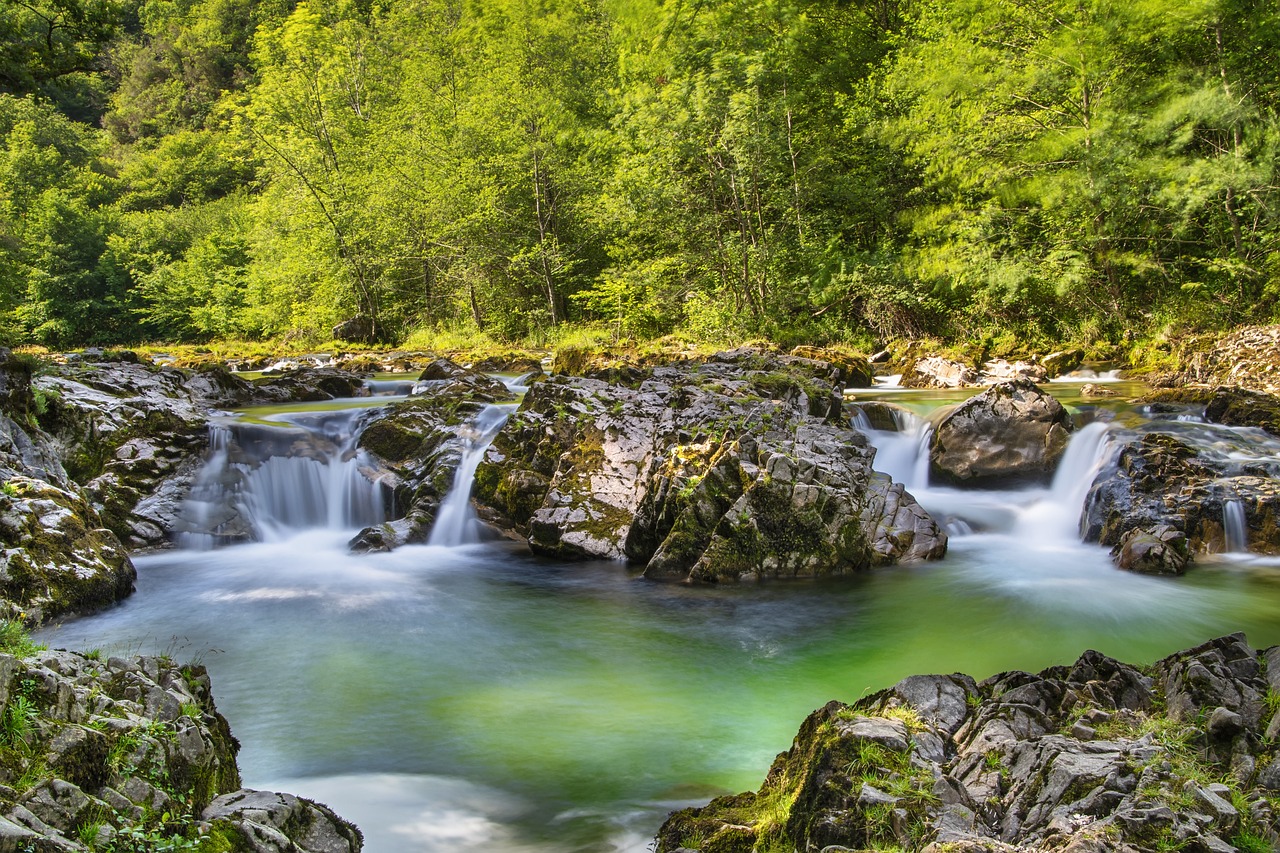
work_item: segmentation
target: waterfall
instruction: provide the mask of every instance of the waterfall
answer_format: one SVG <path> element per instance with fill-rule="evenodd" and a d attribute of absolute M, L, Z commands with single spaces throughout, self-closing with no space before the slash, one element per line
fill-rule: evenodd
<path fill-rule="evenodd" d="M 210 426 L 210 453 L 182 507 L 175 526 L 179 546 L 204 550 L 222 543 L 248 540 L 271 541 L 308 528 L 355 529 L 387 520 L 382 486 L 369 476 L 373 463 L 356 445 L 363 408 L 325 412 L 304 412 L 275 416 L 256 423 L 229 421 Z"/>
<path fill-rule="evenodd" d="M 442 502 L 428 541 L 429 545 L 454 547 L 479 541 L 475 515 L 470 503 L 470 497 L 476 470 L 486 450 L 515 408 L 515 404 L 493 404 L 485 407 L 459 435 L 462 442 L 462 455 L 450 490 Z"/>
<path fill-rule="evenodd" d="M 933 430 L 930 422 L 907 411 L 896 409 L 892 412 L 898 431 L 885 431 L 863 428 L 871 444 L 877 451 L 874 467 L 877 471 L 887 474 L 895 481 L 902 483 L 912 494 L 927 489 L 929 484 L 929 445 Z"/>
<path fill-rule="evenodd" d="M 1248 553 L 1249 549 L 1247 524 L 1243 505 L 1240 500 L 1233 498 L 1223 500 L 1223 524 L 1226 553 Z"/>
<path fill-rule="evenodd" d="M 1107 425 L 1101 422 L 1094 422 L 1077 431 L 1071 438 L 1067 449 L 1059 462 L 1048 494 L 1041 500 L 1027 509 L 1019 520 L 1018 529 L 1025 534 L 1055 540 L 1080 541 L 1080 522 L 1086 497 L 1098 473 L 1111 459 L 1115 451 Z"/>
<path fill-rule="evenodd" d="M 204 551 L 211 550 L 218 542 L 218 536 L 213 532 L 229 519 L 219 516 L 227 494 L 226 483 L 227 460 L 231 439 L 231 431 L 225 426 L 213 422 L 209 427 L 209 449 L 206 462 L 197 473 L 190 490 L 181 508 L 177 523 L 179 527 L 175 534 L 176 546 L 185 549 Z"/>

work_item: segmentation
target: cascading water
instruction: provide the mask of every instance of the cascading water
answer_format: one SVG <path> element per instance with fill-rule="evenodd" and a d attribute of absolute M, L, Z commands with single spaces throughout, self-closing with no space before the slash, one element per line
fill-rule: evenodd
<path fill-rule="evenodd" d="M 355 446 L 364 409 L 348 409 L 339 411 L 287 413 L 255 423 L 228 421 L 211 426 L 209 459 L 197 476 L 177 523 L 179 546 L 203 550 L 221 543 L 249 540 L 272 541 L 300 530 L 322 527 L 339 530 L 356 529 L 386 520 L 383 487 L 372 476 L 374 466 L 365 453 Z"/>
<path fill-rule="evenodd" d="M 486 450 L 515 408 L 514 404 L 493 404 L 485 407 L 460 435 L 463 445 L 462 455 L 450 490 L 441 504 L 436 520 L 428 541 L 429 545 L 452 547 L 480 542 L 478 523 L 469 501 L 476 470 Z"/>
<path fill-rule="evenodd" d="M 865 414 L 857 410 L 862 422 L 855 420 L 855 426 L 866 433 L 871 443 L 877 450 L 875 470 L 885 473 L 914 493 L 929 488 L 929 445 L 933 430 L 930 422 L 906 410 L 894 409 L 892 413 L 897 430 L 873 430 Z"/>
<path fill-rule="evenodd" d="M 929 421 L 903 409 L 894 409 L 896 431 L 872 429 L 868 418 L 859 409 L 852 419 L 855 427 L 864 431 L 877 452 L 874 468 L 900 482 L 945 525 L 951 536 L 968 536 L 977 531 L 1003 531 L 1015 536 L 1059 542 L 1079 540 L 1079 524 L 1084 501 L 1096 475 L 1114 452 L 1106 425 L 1097 421 L 1074 433 L 1049 489 L 989 490 L 976 491 L 929 486 L 929 445 L 933 427 Z"/>
<path fill-rule="evenodd" d="M 1223 503 L 1223 524 L 1226 552 L 1235 554 L 1248 553 L 1248 530 L 1243 505 L 1238 499 L 1226 499 Z"/>
<path fill-rule="evenodd" d="M 1094 422 L 1077 431 L 1072 437 L 1066 451 L 1060 460 L 1048 494 L 1025 510 L 1018 520 L 1017 528 L 1020 532 L 1032 536 L 1044 536 L 1047 540 L 1078 541 L 1080 536 L 1080 520 L 1085 500 L 1098 473 L 1115 453 L 1107 425 L 1101 422 Z"/>

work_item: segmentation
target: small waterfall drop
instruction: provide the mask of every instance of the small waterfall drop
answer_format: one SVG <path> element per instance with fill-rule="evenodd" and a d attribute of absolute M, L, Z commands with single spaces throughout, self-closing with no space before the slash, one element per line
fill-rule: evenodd
<path fill-rule="evenodd" d="M 475 516 L 470 500 L 476 470 L 486 450 L 515 408 L 515 404 L 496 404 L 487 406 L 477 414 L 473 422 L 466 427 L 460 435 L 463 443 L 462 454 L 452 486 L 442 502 L 428 541 L 428 545 L 452 547 L 478 542 L 479 538 Z"/>
<path fill-rule="evenodd" d="M 1236 554 L 1248 553 L 1249 549 L 1247 524 L 1243 505 L 1239 499 L 1230 498 L 1223 501 L 1223 524 L 1226 552 Z"/>
<path fill-rule="evenodd" d="M 1021 533 L 1054 540 L 1078 542 L 1080 537 L 1080 521 L 1086 497 L 1098 473 L 1111 459 L 1115 451 L 1106 423 L 1094 422 L 1075 432 L 1058 465 L 1048 493 L 1042 500 L 1027 508 L 1019 520 L 1017 527 Z"/>
<path fill-rule="evenodd" d="M 374 479 L 372 462 L 356 445 L 362 408 L 336 411 L 291 413 L 263 422 L 224 421 L 210 426 L 210 453 L 182 507 L 175 528 L 179 547 L 206 550 L 219 544 L 241 541 L 275 541 L 297 531 L 313 528 L 355 529 L 387 520 L 382 486 Z"/>
<path fill-rule="evenodd" d="M 929 445 L 933 430 L 932 423 L 906 410 L 894 409 L 892 413 L 898 431 L 876 430 L 861 426 L 855 419 L 855 425 L 864 430 L 870 442 L 877 452 L 874 466 L 875 470 L 888 475 L 895 481 L 902 483 L 912 494 L 929 488 Z M 866 415 L 862 413 L 862 419 L 866 420 Z"/>

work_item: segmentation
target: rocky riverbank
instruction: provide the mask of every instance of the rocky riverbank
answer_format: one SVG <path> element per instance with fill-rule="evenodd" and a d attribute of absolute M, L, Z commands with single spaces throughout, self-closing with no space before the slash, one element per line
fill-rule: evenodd
<path fill-rule="evenodd" d="M 790 749 L 778 756 L 760 789 L 671 814 L 657 836 L 657 853 L 764 853 L 770 851 L 924 850 L 928 853 L 1006 853 L 1053 850 L 1080 853 L 1159 851 L 1265 851 L 1280 844 L 1280 763 L 1275 746 L 1280 727 L 1280 646 L 1257 652 L 1238 634 L 1177 653 L 1150 666 L 1132 666 L 1090 650 L 1072 664 L 1037 673 L 1005 672 L 979 682 L 965 675 L 915 676 L 850 705 L 833 701 L 806 719 Z"/>
<path fill-rule="evenodd" d="M 361 849 L 361 833 L 326 807 L 288 795 L 242 789 L 235 759 L 239 746 L 215 706 L 208 674 L 200 664 L 178 664 L 166 657 L 104 658 L 98 654 L 43 650 L 32 646 L 13 622 L 0 624 L 0 821 L 0 848 L 17 851 L 194 851 L 230 853 L 355 853 Z"/>

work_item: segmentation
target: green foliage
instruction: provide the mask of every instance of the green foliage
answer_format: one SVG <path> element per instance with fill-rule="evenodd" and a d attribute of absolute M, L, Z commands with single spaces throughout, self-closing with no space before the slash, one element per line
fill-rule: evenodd
<path fill-rule="evenodd" d="M 27 747 L 27 740 L 33 731 L 39 718 L 39 711 L 32 700 L 24 695 L 17 695 L 10 699 L 0 720 L 0 744 L 23 752 Z"/>
<path fill-rule="evenodd" d="M 21 622 L 10 620 L 0 620 L 0 652 L 18 657 L 25 657 L 45 649 L 45 646 L 34 642 Z M 5 494 L 12 494 L 17 492 L 16 487 L 12 492 L 6 487 Z M 6 482 L 5 487 L 13 485 Z"/>
<path fill-rule="evenodd" d="M 1220 0 L 1021 4 L 1010 0 L 832 5 L 811 0 L 733 0 L 712 4 L 559 0 L 392 0 L 378 4 L 337 0 L 33 0 L 0 8 L 0 342 L 69 345 L 268 338 L 314 346 L 342 334 L 370 343 L 443 338 L 462 328 L 480 340 L 548 345 L 576 326 L 613 344 L 674 334 L 722 346 L 759 336 L 783 343 L 882 344 L 886 339 L 938 336 L 1042 347 L 1064 339 L 1118 345 L 1128 329 L 1154 334 L 1280 318 L 1279 206 L 1280 88 L 1268 60 L 1280 46 L 1280 13 L 1273 4 Z"/>

